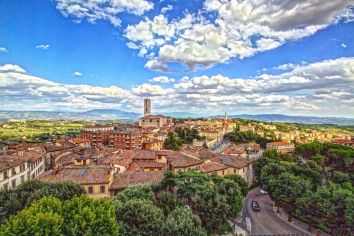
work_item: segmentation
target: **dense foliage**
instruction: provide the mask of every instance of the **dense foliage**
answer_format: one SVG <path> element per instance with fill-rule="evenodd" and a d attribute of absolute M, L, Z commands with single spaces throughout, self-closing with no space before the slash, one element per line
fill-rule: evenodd
<path fill-rule="evenodd" d="M 98 200 L 92 200 L 86 195 L 82 195 L 79 197 L 75 197 L 69 200 L 63 201 L 54 197 L 44 197 L 31 203 L 31 205 L 14 216 L 11 216 L 4 224 L 0 226 L 0 235 L 118 235 L 118 226 L 116 222 L 114 208 L 108 199 Z"/>
<path fill-rule="evenodd" d="M 66 200 L 70 199 L 76 195 L 80 195 L 86 192 L 79 184 L 71 182 L 60 182 L 54 183 L 44 182 L 36 180 L 32 180 L 24 183 L 15 189 L 7 190 L 0 190 L 0 201 L 1 205 L 0 210 L 0 214 L 2 217 L 2 221 L 0 218 L 0 223 L 11 215 L 15 214 L 20 210 L 21 210 L 31 203 L 33 200 L 40 199 L 45 196 L 53 196 L 61 200 Z"/>
<path fill-rule="evenodd" d="M 174 150 L 176 151 L 180 150 L 184 142 L 184 140 L 174 133 L 173 132 L 169 132 L 166 139 L 165 138 L 164 144 L 164 148 L 170 150 Z"/>
<path fill-rule="evenodd" d="M 139 185 L 128 187 L 112 200 L 116 206 L 117 212 L 117 221 L 120 228 L 120 233 L 126 235 L 206 235 L 206 232 L 219 232 L 221 226 L 225 224 L 227 218 L 238 216 L 242 208 L 243 192 L 248 184 L 233 175 L 225 177 L 209 176 L 194 171 L 174 174 L 167 170 L 162 181 L 153 187 L 143 185 Z"/>
<path fill-rule="evenodd" d="M 196 129 L 192 128 L 193 129 L 182 127 L 177 127 L 175 130 L 175 131 L 180 138 L 184 140 L 184 142 L 190 144 L 191 142 L 192 144 L 194 140 L 203 140 L 203 137 L 199 135 L 199 133 Z"/>
<path fill-rule="evenodd" d="M 84 192 L 82 188 L 72 183 L 61 183 L 53 184 L 37 181 L 31 181 L 14 190 L 1 192 L 2 200 L 7 208 L 13 203 L 19 202 L 13 205 L 13 214 L 0 227 L 0 235 L 132 235 L 205 235 L 212 233 L 222 234 L 228 232 L 230 229 L 226 219 L 239 216 L 242 206 L 243 198 L 247 192 L 248 186 L 244 180 L 235 175 L 228 175 L 224 177 L 213 175 L 209 176 L 202 173 L 194 171 L 175 173 L 167 171 L 161 182 L 153 186 L 143 185 L 136 185 L 128 187 L 112 199 L 94 200 L 85 195 L 75 196 Z M 10 198 L 10 191 L 15 199 Z"/>
<path fill-rule="evenodd" d="M 354 149 L 343 146 L 330 143 L 310 143 L 298 145 L 296 149 L 296 155 L 291 156 L 273 151 L 266 151 L 261 158 L 258 159 L 253 166 L 255 174 L 262 187 L 269 191 L 270 195 L 277 205 L 283 207 L 290 215 L 289 220 L 294 215 L 306 221 L 311 225 L 314 225 L 328 231 L 335 235 L 345 235 L 354 230 L 353 225 L 354 212 L 353 209 L 353 195 L 354 191 L 353 182 L 353 171 Z"/>

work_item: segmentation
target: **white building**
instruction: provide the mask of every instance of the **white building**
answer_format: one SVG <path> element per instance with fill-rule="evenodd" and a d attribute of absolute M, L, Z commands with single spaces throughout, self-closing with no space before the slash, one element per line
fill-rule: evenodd
<path fill-rule="evenodd" d="M 11 155 L 7 155 L 6 152 L 2 155 L 0 155 L 0 189 L 13 189 L 25 182 L 31 179 L 35 178 L 44 172 L 45 166 L 45 150 L 41 147 L 36 147 L 34 148 L 30 148 L 26 150 L 21 150 L 16 153 Z"/>

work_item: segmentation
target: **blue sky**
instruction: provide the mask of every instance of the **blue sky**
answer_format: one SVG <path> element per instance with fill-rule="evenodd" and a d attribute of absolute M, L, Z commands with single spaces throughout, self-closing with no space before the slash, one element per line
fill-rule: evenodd
<path fill-rule="evenodd" d="M 14 0 L 0 2 L 0 94 L 5 102 L 0 109 L 5 110 L 86 110 L 94 108 L 113 108 L 140 111 L 143 97 L 153 98 L 155 111 L 186 111 L 202 114 L 215 114 L 227 110 L 230 114 L 251 113 L 274 113 L 354 117 L 354 65 L 354 26 L 353 6 L 347 1 L 337 0 L 327 4 L 317 0 L 299 1 L 282 0 L 283 4 L 269 7 L 270 1 L 260 0 L 264 5 L 256 6 L 250 1 L 203 0 L 197 1 L 153 1 L 143 0 L 73 1 L 67 0 L 49 1 Z"/>

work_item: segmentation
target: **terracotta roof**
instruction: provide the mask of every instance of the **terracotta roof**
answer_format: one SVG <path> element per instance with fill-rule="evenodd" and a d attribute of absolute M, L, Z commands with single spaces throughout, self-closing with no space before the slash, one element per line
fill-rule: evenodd
<path fill-rule="evenodd" d="M 254 162 L 254 160 L 240 157 L 231 155 L 220 154 L 219 156 L 219 160 L 220 158 L 222 164 L 236 168 L 240 169 L 249 165 Z"/>
<path fill-rule="evenodd" d="M 157 158 L 156 152 L 155 151 L 147 150 L 134 150 L 134 158 L 132 159 L 137 160 L 156 160 Z"/>
<path fill-rule="evenodd" d="M 109 165 L 111 164 L 123 166 L 127 168 L 130 166 L 133 160 L 134 154 L 134 152 L 130 150 L 122 150 L 116 153 L 108 154 L 102 157 L 98 158 L 97 159 L 98 164 L 103 165 Z"/>
<path fill-rule="evenodd" d="M 203 164 L 198 168 L 200 172 L 206 173 L 215 172 L 220 170 L 224 170 L 228 168 L 228 166 L 214 162 L 208 162 Z"/>
<path fill-rule="evenodd" d="M 173 155 L 175 152 L 176 151 L 168 150 L 159 150 L 155 151 L 156 155 L 165 156 Z"/>
<path fill-rule="evenodd" d="M 199 154 L 199 158 L 202 160 L 211 160 L 217 158 L 218 154 L 216 153 L 214 153 L 207 149 L 204 149 L 200 151 Z"/>
<path fill-rule="evenodd" d="M 155 184 L 161 181 L 163 177 L 164 173 L 164 171 L 152 171 L 148 172 L 125 172 L 113 175 L 113 180 L 110 186 L 110 189 L 119 189 L 117 190 L 123 189 L 131 185 L 144 184 L 148 184 L 150 185 Z"/>
<path fill-rule="evenodd" d="M 155 161 L 146 160 L 144 161 L 133 161 L 141 168 L 157 168 L 164 169 L 168 166 L 167 165 L 166 163 L 162 163 Z"/>
<path fill-rule="evenodd" d="M 172 165 L 170 166 L 177 168 L 188 167 L 198 165 L 202 163 L 202 161 L 201 160 L 184 154 L 179 152 L 177 152 L 172 155 L 167 157 L 168 163 Z"/>
<path fill-rule="evenodd" d="M 105 166 L 90 166 L 80 167 L 76 166 L 74 167 L 66 167 L 56 172 L 56 171 L 52 170 L 45 173 L 39 176 L 39 179 L 47 181 L 51 181 L 55 182 L 60 181 L 72 181 L 77 182 L 81 184 L 108 184 L 110 179 L 110 168 Z"/>
<path fill-rule="evenodd" d="M 90 140 L 82 138 L 72 138 L 72 142 L 76 144 L 85 143 L 90 142 Z"/>
<path fill-rule="evenodd" d="M 7 156 L 3 157 L 4 156 L 0 157 L 0 170 L 2 170 L 10 168 L 26 162 L 27 162 L 27 159 L 21 158 L 22 157 L 12 156 Z"/>
<path fill-rule="evenodd" d="M 57 157 L 55 161 L 55 164 L 62 166 L 66 166 L 74 163 L 74 160 L 79 157 L 81 156 L 75 153 L 70 152 L 68 153 L 64 153 L 64 154 Z"/>
<path fill-rule="evenodd" d="M 233 149 L 227 148 L 229 149 L 225 149 L 223 153 L 226 154 L 243 154 L 245 153 L 244 148 L 240 149 L 241 148 L 237 149 Z"/>

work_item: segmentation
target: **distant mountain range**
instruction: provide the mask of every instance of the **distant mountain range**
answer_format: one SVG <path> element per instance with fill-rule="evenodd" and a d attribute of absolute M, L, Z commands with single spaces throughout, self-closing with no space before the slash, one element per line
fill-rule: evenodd
<path fill-rule="evenodd" d="M 133 112 L 128 112 L 115 109 L 94 109 L 89 111 L 81 112 L 55 111 L 0 111 L 0 121 L 17 120 L 49 119 L 56 119 L 81 120 L 83 119 L 96 121 L 101 120 L 129 120 L 136 121 L 141 114 Z M 332 117 L 299 116 L 290 116 L 278 114 L 262 114 L 254 115 L 242 114 L 240 115 L 230 115 L 229 118 L 239 118 L 271 122 L 303 123 L 308 124 L 326 124 L 349 125 L 354 125 L 354 118 Z M 191 117 L 193 118 L 202 117 L 201 115 L 185 112 L 161 112 L 161 114 L 178 118 L 186 118 Z M 217 116 L 208 116 L 212 118 Z"/>
<path fill-rule="evenodd" d="M 228 117 L 233 118 L 240 118 L 254 120 L 269 122 L 275 122 L 294 123 L 315 124 L 327 124 L 348 125 L 354 125 L 354 118 L 334 117 L 327 117 L 305 116 L 291 116 L 279 114 L 262 114 L 254 115 L 242 114 L 240 115 L 233 115 Z"/>

